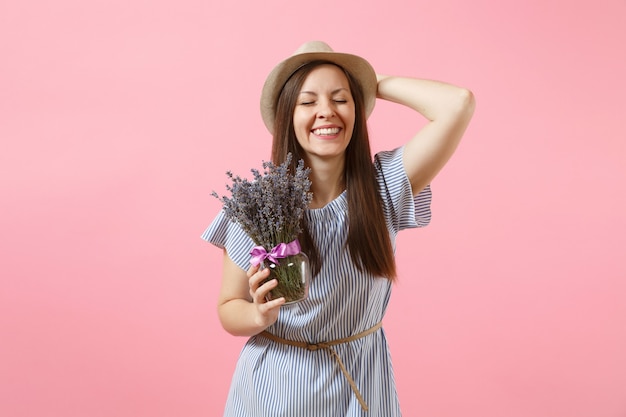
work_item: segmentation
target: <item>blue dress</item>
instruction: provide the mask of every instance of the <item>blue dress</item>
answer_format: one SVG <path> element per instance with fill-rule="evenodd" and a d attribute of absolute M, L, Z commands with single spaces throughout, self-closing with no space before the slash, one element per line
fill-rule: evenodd
<path fill-rule="evenodd" d="M 361 339 L 333 347 L 353 379 L 369 408 L 369 413 L 363 410 L 332 354 L 326 350 L 311 351 L 298 347 L 277 343 L 258 335 L 250 338 L 242 349 L 233 377 L 224 413 L 225 417 L 345 417 L 368 416 L 393 417 L 401 415 L 394 379 L 390 354 L 383 328 Z M 278 321 L 267 329 L 271 333 L 285 339 L 314 343 L 324 342 L 348 337 L 364 331 L 382 321 L 390 298 L 392 285 L 389 280 L 358 271 L 354 265 L 345 244 L 348 228 L 346 191 L 323 208 L 307 210 L 306 214 L 312 237 L 324 259 L 320 273 L 313 278 L 307 300 L 281 307 Z M 413 198 L 410 184 L 402 165 L 402 147 L 391 151 L 385 151 L 376 155 L 374 161 L 388 229 L 394 249 L 397 232 L 409 228 L 426 226 L 430 220 L 431 191 L 429 186 Z M 221 211 L 202 235 L 203 239 L 221 248 L 225 248 L 230 258 L 245 271 L 249 268 L 250 250 L 256 245 L 236 224 L 229 221 Z"/>

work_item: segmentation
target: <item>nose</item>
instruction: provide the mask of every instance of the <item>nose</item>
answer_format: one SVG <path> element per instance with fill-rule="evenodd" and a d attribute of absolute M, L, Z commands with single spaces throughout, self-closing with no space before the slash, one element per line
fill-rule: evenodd
<path fill-rule="evenodd" d="M 327 101 L 323 101 L 320 105 L 318 112 L 318 117 L 321 118 L 329 118 L 335 115 L 335 111 L 334 107 L 331 102 Z"/>

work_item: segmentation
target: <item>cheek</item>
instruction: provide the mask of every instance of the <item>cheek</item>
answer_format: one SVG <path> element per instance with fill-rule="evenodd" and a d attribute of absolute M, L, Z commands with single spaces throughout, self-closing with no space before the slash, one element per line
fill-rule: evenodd
<path fill-rule="evenodd" d="M 307 134 L 309 129 L 308 118 L 307 118 L 303 115 L 296 112 L 294 115 L 293 120 L 294 131 L 298 137 L 302 134 Z"/>
<path fill-rule="evenodd" d="M 346 128 L 350 131 L 350 133 L 354 130 L 355 122 L 355 113 L 353 108 L 352 111 L 347 113 L 346 114 L 344 120 L 346 124 Z"/>

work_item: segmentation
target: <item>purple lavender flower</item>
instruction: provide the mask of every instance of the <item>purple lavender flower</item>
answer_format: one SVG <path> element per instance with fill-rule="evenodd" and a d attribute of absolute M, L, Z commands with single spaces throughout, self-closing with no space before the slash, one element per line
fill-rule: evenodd
<path fill-rule="evenodd" d="M 220 196 L 215 192 L 211 193 L 222 202 L 225 215 L 230 220 L 236 222 L 251 238 L 255 243 L 269 250 L 280 243 L 287 243 L 296 239 L 301 232 L 301 220 L 312 199 L 312 194 L 310 190 L 311 183 L 309 179 L 310 169 L 304 167 L 304 160 L 299 160 L 294 173 L 289 168 L 293 156 L 289 153 L 285 161 L 280 165 L 276 166 L 271 162 L 263 161 L 263 172 L 252 168 L 253 180 L 243 179 L 229 171 L 225 174 L 232 180 L 232 185 L 227 185 L 226 189 L 231 192 L 231 197 Z"/>

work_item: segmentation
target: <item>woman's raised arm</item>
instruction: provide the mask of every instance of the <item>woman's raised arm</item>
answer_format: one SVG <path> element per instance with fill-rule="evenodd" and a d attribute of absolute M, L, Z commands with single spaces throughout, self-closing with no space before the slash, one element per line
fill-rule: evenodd
<path fill-rule="evenodd" d="M 470 121 L 474 111 L 475 101 L 472 92 L 466 89 L 442 82 L 413 78 L 378 75 L 378 98 L 405 105 L 417 111 L 429 120 L 428 124 L 418 131 L 416 135 L 406 144 L 403 159 L 404 166 L 415 195 L 430 183 L 448 161 L 456 149 Z"/>

